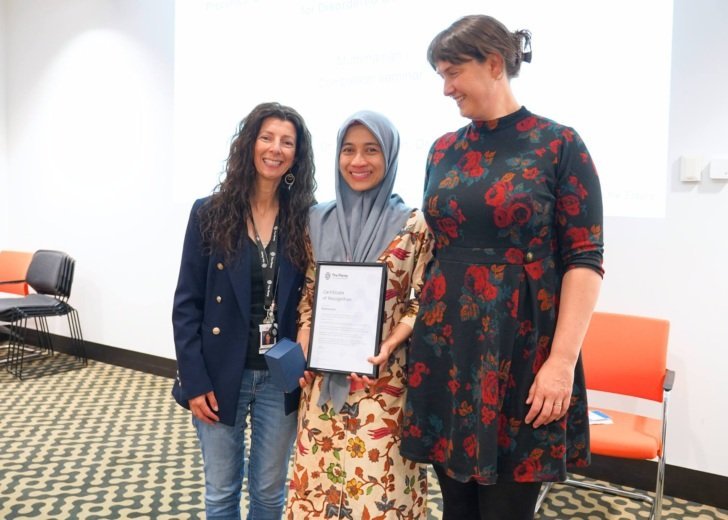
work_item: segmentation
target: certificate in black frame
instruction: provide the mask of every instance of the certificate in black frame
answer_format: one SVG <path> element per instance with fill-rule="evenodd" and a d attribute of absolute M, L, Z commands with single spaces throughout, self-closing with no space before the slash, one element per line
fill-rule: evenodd
<path fill-rule="evenodd" d="M 381 341 L 381 331 L 383 320 L 384 298 L 387 280 L 385 264 L 370 262 L 344 262 L 322 261 L 316 263 L 316 273 L 312 313 L 312 321 L 307 360 L 307 369 L 324 372 L 349 374 L 353 373 L 374 378 L 378 377 L 378 366 L 370 364 L 366 359 L 379 353 Z M 365 345 L 366 352 L 362 354 L 363 358 L 351 360 L 351 369 L 344 368 L 347 361 L 340 356 L 336 356 L 331 344 L 332 338 L 346 338 L 347 334 L 353 340 L 357 330 L 365 330 L 368 335 L 373 337 L 370 348 Z M 339 308 L 351 304 L 349 310 L 365 308 L 366 312 L 350 316 L 345 313 L 339 312 Z M 316 354 L 317 342 L 319 350 L 324 349 L 327 353 L 324 357 Z M 326 308 L 320 306 L 324 300 L 332 305 Z M 331 294 L 331 286 L 338 288 L 333 296 Z M 369 366 L 369 370 L 363 370 L 363 365 Z M 330 291 L 322 296 L 321 291 Z M 343 350 L 347 345 L 340 345 Z M 333 318 L 335 323 L 328 322 Z"/>

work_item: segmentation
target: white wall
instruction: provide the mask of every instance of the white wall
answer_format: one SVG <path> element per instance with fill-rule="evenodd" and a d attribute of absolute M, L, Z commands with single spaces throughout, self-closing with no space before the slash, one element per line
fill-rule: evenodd
<path fill-rule="evenodd" d="M 8 0 L 0 46 L 8 51 L 4 74 L 0 57 L 0 95 L 4 83 L 7 96 L 6 118 L 0 108 L 0 138 L 5 118 L 8 136 L 7 205 L 10 217 L 0 211 L 0 232 L 7 226 L 7 237 L 0 247 L 22 249 L 55 248 L 68 251 L 78 260 L 72 302 L 79 308 L 86 338 L 94 342 L 174 358 L 170 323 L 171 301 L 188 207 L 175 204 L 171 198 L 172 126 L 173 1 L 111 0 Z M 669 365 L 678 372 L 671 416 L 669 463 L 728 476 L 728 461 L 723 454 L 722 432 L 728 430 L 725 405 L 718 397 L 728 361 L 726 308 L 728 243 L 721 225 L 728 215 L 727 184 L 706 179 L 694 186 L 678 182 L 676 163 L 680 155 L 728 155 L 724 121 L 728 121 L 728 102 L 724 94 L 728 78 L 728 40 L 723 36 L 728 22 L 728 3 L 721 0 L 675 0 L 673 62 L 667 212 L 665 219 L 609 218 L 605 225 L 607 271 L 599 309 L 667 318 L 672 324 Z M 650 133 L 650 121 L 641 120 L 638 114 L 620 114 L 626 124 L 640 125 Z M 649 60 L 635 43 L 635 54 L 623 59 Z M 640 82 L 640 77 L 624 77 L 624 81 Z M 0 176 L 3 155 L 0 143 Z"/>
<path fill-rule="evenodd" d="M 76 275 L 71 302 L 79 309 L 85 337 L 91 341 L 173 358 L 170 320 L 172 295 L 188 208 L 176 208 L 171 202 L 173 78 L 173 1 L 65 0 L 59 3 L 42 0 L 7 0 L 7 74 L 10 192 L 9 244 L 26 251 L 44 248 L 65 250 L 76 259 Z"/>
<path fill-rule="evenodd" d="M 675 0 L 674 19 L 672 84 L 671 91 L 667 213 L 665 219 L 608 219 L 605 225 L 605 265 L 607 270 L 599 309 L 661 317 L 671 320 L 669 366 L 677 372 L 672 400 L 668 452 L 668 463 L 728 476 L 728 460 L 722 447 L 728 422 L 721 384 L 725 381 L 725 370 L 728 365 L 728 305 L 725 298 L 728 293 L 728 244 L 724 227 L 728 217 L 728 182 L 708 179 L 706 173 L 697 185 L 678 181 L 678 161 L 682 155 L 728 156 L 728 101 L 725 86 L 728 82 L 728 2 L 721 0 Z M 651 132 L 650 121 L 641 120 L 638 114 L 624 114 L 625 123 L 643 126 L 645 132 Z M 624 59 L 650 60 L 650 56 L 640 56 L 637 43 L 635 55 Z M 624 81 L 639 81 L 638 77 Z"/>
<path fill-rule="evenodd" d="M 7 216 L 8 208 L 4 201 L 9 197 L 8 186 L 7 160 L 6 159 L 7 153 L 6 110 L 7 103 L 6 96 L 6 40 L 2 35 L 6 35 L 5 16 L 5 0 L 0 0 L 0 250 L 7 249 L 7 234 L 8 220 Z"/>

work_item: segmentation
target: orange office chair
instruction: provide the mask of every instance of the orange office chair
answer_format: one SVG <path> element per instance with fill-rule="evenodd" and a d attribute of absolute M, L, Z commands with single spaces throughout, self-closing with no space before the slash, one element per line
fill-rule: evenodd
<path fill-rule="evenodd" d="M 634 414 L 598 408 L 611 418 L 613 424 L 592 424 L 590 428 L 590 445 L 592 454 L 629 459 L 658 459 L 654 498 L 645 493 L 634 493 L 607 486 L 567 479 L 566 484 L 645 501 L 651 504 L 650 520 L 660 520 L 665 472 L 665 442 L 667 427 L 668 397 L 674 383 L 674 372 L 666 368 L 669 322 L 665 320 L 618 314 L 594 312 L 582 348 L 582 353 L 587 389 L 650 400 L 662 404 L 662 418 L 650 418 Z M 536 506 L 538 510 L 553 483 L 545 483 Z"/>
<path fill-rule="evenodd" d="M 0 296 L 7 296 L 8 293 L 24 296 L 29 294 L 29 287 L 25 280 L 28 267 L 34 254 L 30 252 L 10 251 L 0 251 Z M 0 325 L 0 343 L 10 339 L 11 331 L 6 325 Z M 0 354 L 0 364 L 3 364 L 4 359 Z"/>

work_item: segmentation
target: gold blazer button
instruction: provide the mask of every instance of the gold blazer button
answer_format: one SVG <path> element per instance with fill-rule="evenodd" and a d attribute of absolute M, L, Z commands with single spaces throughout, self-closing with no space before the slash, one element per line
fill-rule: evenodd
<path fill-rule="evenodd" d="M 217 296 L 216 298 L 216 302 L 219 303 L 223 302 L 222 301 L 222 297 L 221 296 Z"/>
<path fill-rule="evenodd" d="M 212 330 L 212 334 L 215 335 L 219 335 L 221 331 L 219 327 L 214 327 Z"/>
<path fill-rule="evenodd" d="M 216 266 L 218 270 L 223 270 L 224 268 L 224 266 L 222 262 L 218 262 Z"/>

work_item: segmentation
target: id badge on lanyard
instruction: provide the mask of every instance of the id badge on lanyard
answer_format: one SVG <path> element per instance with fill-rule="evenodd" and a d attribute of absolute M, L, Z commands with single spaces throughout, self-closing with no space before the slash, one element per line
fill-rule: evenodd
<path fill-rule="evenodd" d="M 263 354 L 269 350 L 277 341 L 278 331 L 275 315 L 276 307 L 275 299 L 277 291 L 278 278 L 276 275 L 276 263 L 278 228 L 278 217 L 276 217 L 269 246 L 271 250 L 270 254 L 267 253 L 265 248 L 262 243 L 254 222 L 253 226 L 255 233 L 256 244 L 259 252 L 265 286 L 264 291 L 264 306 L 266 314 L 262 322 L 259 326 L 259 353 Z"/>
<path fill-rule="evenodd" d="M 259 326 L 260 343 L 259 348 L 259 353 L 263 354 L 269 350 L 276 343 L 277 339 L 277 328 L 275 323 L 261 323 Z"/>

